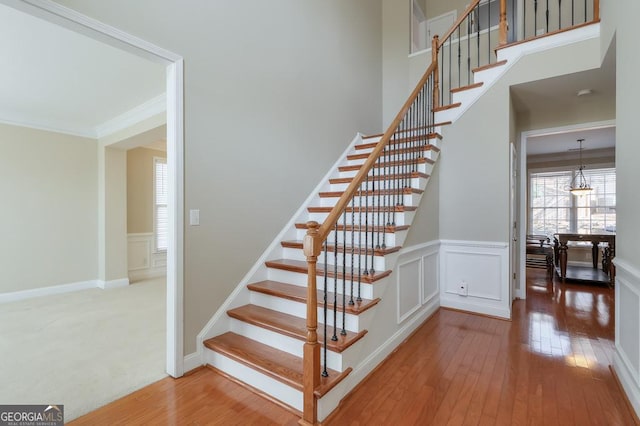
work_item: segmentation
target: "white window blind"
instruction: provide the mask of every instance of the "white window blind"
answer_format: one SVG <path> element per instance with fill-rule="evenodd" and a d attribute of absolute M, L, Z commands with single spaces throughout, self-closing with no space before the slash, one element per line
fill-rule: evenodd
<path fill-rule="evenodd" d="M 530 233 L 550 235 L 556 233 L 595 233 L 616 232 L 616 177 L 615 168 L 600 168 L 602 169 L 584 170 L 585 177 L 593 190 L 585 196 L 574 196 L 569 191 L 572 180 L 577 172 L 571 171 L 532 173 L 530 179 L 530 191 L 529 224 Z"/>
<path fill-rule="evenodd" d="M 167 169 L 167 163 L 165 158 L 154 158 L 154 238 L 156 251 L 166 251 L 167 247 L 168 212 L 167 205 L 168 195 L 167 188 L 168 184 Z"/>

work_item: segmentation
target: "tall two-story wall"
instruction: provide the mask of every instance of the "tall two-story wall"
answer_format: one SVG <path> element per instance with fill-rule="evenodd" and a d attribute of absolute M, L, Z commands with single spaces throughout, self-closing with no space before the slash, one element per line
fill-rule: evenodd
<path fill-rule="evenodd" d="M 183 56 L 185 65 L 185 209 L 200 209 L 200 227 L 187 227 L 185 235 L 185 353 L 195 352 L 197 334 L 297 209 L 358 131 L 372 133 L 381 131 L 381 2 L 373 0 L 305 2 L 295 0 L 181 3 L 163 0 L 109 1 L 59 0 L 62 4 Z"/>

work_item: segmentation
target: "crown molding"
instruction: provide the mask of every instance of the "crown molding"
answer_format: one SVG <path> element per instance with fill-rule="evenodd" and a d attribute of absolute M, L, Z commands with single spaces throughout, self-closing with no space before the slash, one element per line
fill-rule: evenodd
<path fill-rule="evenodd" d="M 167 107 L 166 96 L 166 92 L 155 97 L 138 106 L 95 127 L 95 137 L 100 139 L 127 128 L 149 118 L 161 113 L 166 112 Z"/>
<path fill-rule="evenodd" d="M 58 122 L 58 123 L 50 121 L 38 121 L 24 117 L 16 116 L 10 116 L 10 114 L 0 114 L 0 123 L 14 126 L 30 128 L 44 131 L 64 134 L 86 138 L 96 139 L 96 133 L 94 128 L 90 127 L 76 126 Z"/>

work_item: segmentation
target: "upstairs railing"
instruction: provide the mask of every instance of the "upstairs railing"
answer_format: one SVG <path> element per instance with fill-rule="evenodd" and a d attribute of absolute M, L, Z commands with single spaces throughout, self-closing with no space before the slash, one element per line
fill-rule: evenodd
<path fill-rule="evenodd" d="M 307 311 L 307 337 L 304 348 L 303 416 L 300 423 L 306 425 L 317 425 L 317 400 L 327 388 L 322 383 L 331 373 L 327 366 L 327 353 L 329 341 L 338 342 L 347 335 L 346 311 L 361 302 L 361 285 L 366 282 L 373 282 L 382 271 L 376 267 L 375 256 L 384 254 L 387 247 L 387 233 L 395 231 L 397 214 L 406 210 L 404 199 L 406 194 L 410 194 L 417 180 L 429 177 L 418 167 L 428 162 L 425 156 L 436 126 L 434 112 L 446 102 L 451 104 L 451 92 L 472 84 L 474 71 L 495 64 L 495 49 L 508 42 L 507 0 L 474 0 L 443 37 L 434 37 L 432 44 L 432 62 L 389 127 L 368 155 L 353 178 L 340 178 L 333 182 L 348 185 L 322 224 L 313 221 L 307 223 L 308 231 L 302 243 L 308 266 Z M 527 37 L 526 24 L 533 14 L 533 26 L 537 25 L 537 16 L 545 16 L 545 33 L 555 32 L 599 20 L 599 0 L 593 0 L 591 12 L 587 11 L 583 20 L 577 20 L 575 0 L 547 0 L 543 8 L 540 0 L 523 0 L 521 36 L 509 41 L 523 40 Z M 571 2 L 572 19 L 566 18 L 565 5 Z M 318 305 L 324 318 L 318 331 Z M 499 7 L 498 19 L 492 17 L 492 7 Z M 559 27 L 552 27 L 552 22 L 558 22 Z M 557 1 L 558 8 L 550 7 Z M 556 17 L 554 10 L 563 15 Z M 318 292 L 318 281 L 322 286 Z"/>

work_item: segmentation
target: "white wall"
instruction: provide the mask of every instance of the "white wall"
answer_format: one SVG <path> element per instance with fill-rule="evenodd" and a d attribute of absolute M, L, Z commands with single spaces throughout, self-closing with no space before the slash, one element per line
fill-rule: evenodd
<path fill-rule="evenodd" d="M 2 275 L 0 282 L 0 293 L 12 292 L 95 280 L 97 273 L 97 144 L 95 140 L 21 127 L 0 124 L 0 193 L 2 197 L 2 207 L 0 211 L 0 233 L 2 240 L 0 247 L 0 268 Z"/>
<path fill-rule="evenodd" d="M 617 213 L 616 264 L 617 268 L 616 291 L 616 356 L 614 360 L 614 367 L 636 412 L 640 414 L 640 253 L 637 249 L 638 239 L 640 235 L 640 199 L 638 195 L 637 186 L 640 179 L 638 134 L 640 134 L 640 122 L 637 115 L 637 103 L 640 96 L 640 87 L 637 82 L 640 71 L 640 59 L 637 54 L 637 17 L 640 12 L 640 3 L 633 0 L 621 0 L 614 5 L 605 6 L 608 14 L 617 16 L 616 43 L 616 153 L 617 185 Z M 607 27 L 610 34 L 612 27 L 610 22 Z"/>
<path fill-rule="evenodd" d="M 185 163 L 186 209 L 200 208 L 201 226 L 185 229 L 185 352 L 193 352 L 196 347 L 196 335 L 245 274 L 357 132 L 372 133 L 381 131 L 381 17 L 380 0 L 301 2 L 296 0 L 182 3 L 151 0 L 135 1 L 59 0 L 65 5 L 183 56 L 185 61 Z"/>

